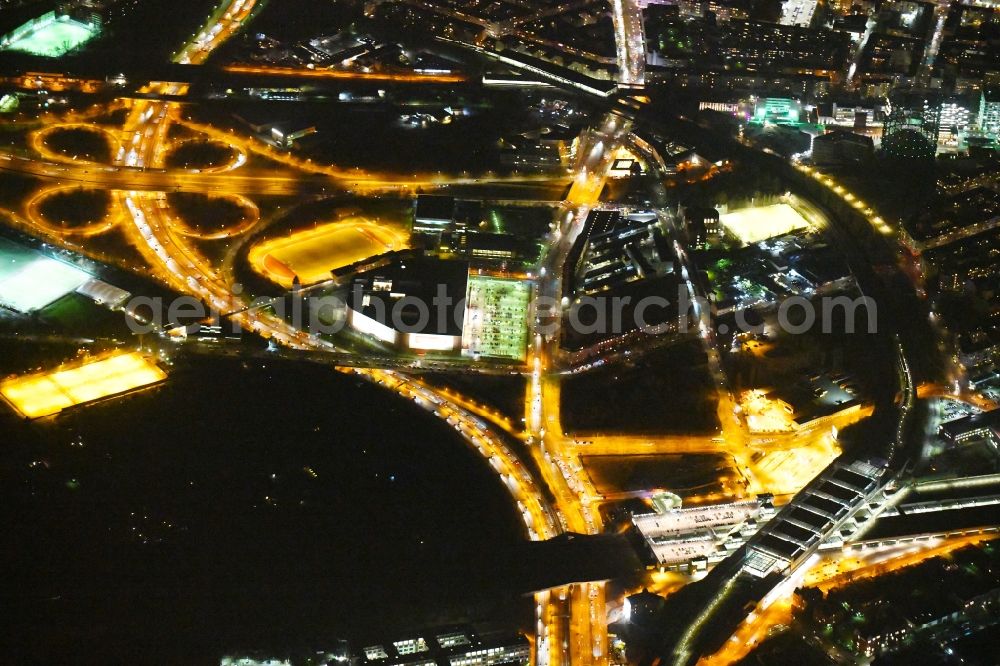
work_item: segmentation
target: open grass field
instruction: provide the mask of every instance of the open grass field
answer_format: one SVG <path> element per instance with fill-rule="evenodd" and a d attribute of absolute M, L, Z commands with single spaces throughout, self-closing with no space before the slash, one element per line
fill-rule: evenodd
<path fill-rule="evenodd" d="M 719 477 L 733 477 L 738 474 L 731 456 L 724 454 L 669 454 L 663 455 L 607 456 L 583 456 L 583 462 L 598 492 L 609 493 L 666 490 L 685 498 L 718 493 L 723 489 Z"/>

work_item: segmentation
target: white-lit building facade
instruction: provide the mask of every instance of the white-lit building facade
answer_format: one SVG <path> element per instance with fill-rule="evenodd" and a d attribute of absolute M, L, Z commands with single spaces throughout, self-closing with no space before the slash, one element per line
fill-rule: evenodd
<path fill-rule="evenodd" d="M 348 296 L 347 323 L 354 331 L 391 346 L 417 352 L 459 352 L 462 346 L 468 273 L 467 262 L 412 258 L 358 275 L 352 282 Z"/>

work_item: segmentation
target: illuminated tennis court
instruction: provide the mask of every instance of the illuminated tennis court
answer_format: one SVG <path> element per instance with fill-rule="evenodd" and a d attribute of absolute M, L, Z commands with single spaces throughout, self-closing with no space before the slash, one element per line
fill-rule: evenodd
<path fill-rule="evenodd" d="M 739 209 L 720 216 L 720 222 L 727 231 L 734 235 L 745 244 L 752 244 L 771 238 L 809 227 L 808 221 L 789 204 L 781 203 L 767 206 Z"/>
<path fill-rule="evenodd" d="M 252 248 L 249 254 L 249 261 L 256 271 L 282 286 L 290 287 L 296 275 L 304 286 L 331 278 L 330 271 L 370 257 L 408 247 L 408 234 L 399 228 L 371 222 L 362 218 L 351 218 L 346 220 L 322 225 L 312 230 L 295 233 L 288 237 L 266 241 Z"/>
<path fill-rule="evenodd" d="M 96 29 L 65 16 L 56 17 L 52 11 L 41 17 L 28 22 L 4 38 L 0 45 L 0 50 L 18 51 L 46 57 L 58 57 L 75 49 L 90 40 L 99 33 Z"/>
<path fill-rule="evenodd" d="M 26 248 L 0 240 L 0 305 L 24 313 L 41 309 L 65 295 L 75 290 L 90 279 L 90 275 L 79 269 L 59 261 L 44 256 Z"/>
<path fill-rule="evenodd" d="M 52 371 L 13 378 L 0 383 L 0 393 L 21 415 L 32 419 L 57 414 L 65 409 L 160 382 L 166 378 L 165 372 L 144 356 L 135 351 Z"/>

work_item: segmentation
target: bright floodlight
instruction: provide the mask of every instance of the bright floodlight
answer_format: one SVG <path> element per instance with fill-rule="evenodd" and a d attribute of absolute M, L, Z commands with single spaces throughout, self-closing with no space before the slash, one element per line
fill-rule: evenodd
<path fill-rule="evenodd" d="M 738 209 L 720 216 L 720 222 L 726 229 L 745 244 L 752 244 L 771 238 L 809 227 L 808 221 L 788 204 L 780 203 L 767 206 Z"/>
<path fill-rule="evenodd" d="M 0 273 L 0 304 L 20 312 L 29 312 L 43 308 L 66 294 L 75 290 L 91 278 L 88 274 L 74 267 L 52 259 L 36 255 L 24 267 L 12 272 Z"/>
<path fill-rule="evenodd" d="M 53 415 L 67 408 L 157 383 L 165 379 L 167 375 L 155 364 L 137 352 L 130 352 L 53 371 L 17 377 L 0 383 L 0 394 L 23 415 L 29 419 Z"/>
<path fill-rule="evenodd" d="M 41 17 L 28 22 L 4 37 L 0 43 L 0 50 L 8 50 L 25 52 L 35 55 L 49 57 L 57 57 L 73 50 L 90 40 L 99 33 L 97 29 L 64 16 L 56 17 L 52 11 Z"/>

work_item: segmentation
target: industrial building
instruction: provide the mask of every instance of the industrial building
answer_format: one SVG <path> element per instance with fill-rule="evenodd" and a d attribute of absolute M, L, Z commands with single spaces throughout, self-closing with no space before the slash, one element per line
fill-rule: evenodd
<path fill-rule="evenodd" d="M 362 647 L 354 659 L 359 666 L 524 666 L 529 663 L 531 650 L 529 642 L 521 634 L 488 634 L 480 635 L 470 627 L 459 626 L 432 629 Z"/>
<path fill-rule="evenodd" d="M 461 348 L 468 278 L 468 263 L 459 261 L 449 261 L 420 257 L 406 260 L 357 275 L 352 282 L 348 298 L 347 323 L 356 331 L 393 346 L 414 351 L 458 352 Z"/>

